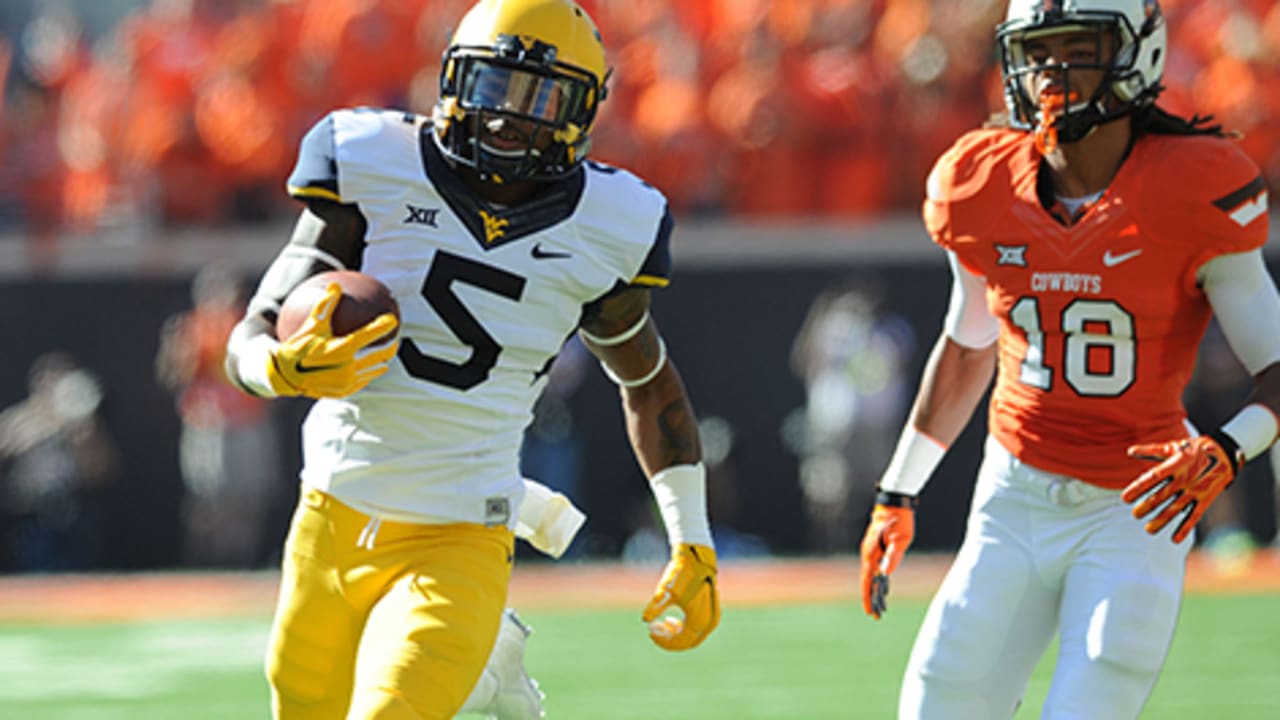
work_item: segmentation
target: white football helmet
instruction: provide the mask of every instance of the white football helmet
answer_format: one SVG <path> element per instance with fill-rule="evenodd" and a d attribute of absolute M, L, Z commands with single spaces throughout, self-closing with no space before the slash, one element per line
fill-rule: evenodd
<path fill-rule="evenodd" d="M 1102 70 L 1108 73 L 1092 98 L 1072 99 L 1054 124 L 1060 142 L 1069 143 L 1081 139 L 1099 124 L 1130 113 L 1137 108 L 1152 104 L 1160 92 L 1167 45 L 1166 26 L 1157 0 L 1011 0 L 1006 20 L 997 27 L 996 37 L 1000 49 L 1006 102 L 1013 127 L 1030 130 L 1038 120 L 1039 100 L 1031 96 L 1025 81 L 1026 75 L 1047 71 Z M 1100 44 L 1109 28 L 1112 45 L 1109 62 L 1089 64 L 1070 63 L 1059 60 L 1047 65 L 1038 65 L 1028 57 L 1025 47 L 1027 41 L 1062 32 L 1097 32 Z"/>

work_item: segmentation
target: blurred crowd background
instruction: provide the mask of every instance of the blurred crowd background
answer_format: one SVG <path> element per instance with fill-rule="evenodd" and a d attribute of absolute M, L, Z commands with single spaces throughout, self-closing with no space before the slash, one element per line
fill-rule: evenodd
<path fill-rule="evenodd" d="M 273 562 L 295 492 L 297 401 L 263 403 L 238 395 L 221 378 L 221 344 L 251 285 L 298 209 L 282 189 L 304 130 L 335 107 L 367 105 L 431 112 L 441 52 L 469 0 L 1 0 L 0 22 L 0 248 L 26 260 L 0 272 L 0 325 L 21 339 L 0 366 L 0 571 L 169 567 L 263 567 Z M 655 302 L 702 417 L 717 538 L 723 556 L 854 552 L 878 473 L 884 467 L 946 300 L 947 276 L 942 261 L 868 259 L 849 264 L 791 253 L 788 245 L 816 225 L 871 227 L 859 236 L 927 245 L 915 219 L 928 166 L 955 137 L 1003 107 L 992 32 L 1005 10 L 1000 0 L 582 0 L 599 23 L 614 71 L 595 134 L 594 157 L 630 168 L 667 192 L 682 227 L 772 228 L 769 267 L 742 268 L 734 250 L 689 269 Z M 636 474 L 618 424 L 615 395 L 573 343 L 561 355 L 528 437 L 525 472 L 571 493 L 593 517 L 573 556 L 652 559 L 665 551 L 641 479 L 620 486 L 605 475 Z M 1270 0 L 1163 0 L 1171 32 L 1163 104 L 1179 114 L 1212 114 L 1233 131 L 1273 184 L 1280 179 L 1280 5 Z M 193 231 L 215 237 L 245 237 L 268 248 L 208 266 L 112 264 L 109 257 L 92 280 L 57 274 L 54 258 L 122 234 L 153 247 Z M 1204 534 L 1219 546 L 1246 551 L 1275 537 L 1273 472 L 1263 461 L 1216 508 Z M 920 548 L 946 548 L 958 540 L 981 428 L 971 430 L 942 469 L 961 468 L 955 481 L 935 481 L 921 512 Z M 1188 403 L 1195 420 L 1220 423 L 1248 390 L 1248 381 L 1217 335 L 1211 335 Z"/>
<path fill-rule="evenodd" d="M 0 221 L 39 243 L 65 232 L 87 232 L 110 224 L 209 224 L 262 222 L 288 206 L 280 189 L 302 132 L 336 106 L 370 105 L 429 112 L 435 100 L 439 57 L 467 0 L 8 0 L 0 11 L 0 81 L 5 82 L 0 131 Z M 670 194 L 676 213 L 718 216 L 864 216 L 916 207 L 928 165 L 947 144 L 1002 103 L 991 32 L 1003 13 L 1002 0 L 586 0 L 598 21 L 615 71 L 598 126 L 595 156 L 634 169 Z M 1280 173 L 1280 8 L 1269 0 L 1166 0 L 1162 5 L 1171 29 L 1164 104 L 1175 111 L 1211 114 L 1245 135 L 1244 146 L 1274 180 Z"/>

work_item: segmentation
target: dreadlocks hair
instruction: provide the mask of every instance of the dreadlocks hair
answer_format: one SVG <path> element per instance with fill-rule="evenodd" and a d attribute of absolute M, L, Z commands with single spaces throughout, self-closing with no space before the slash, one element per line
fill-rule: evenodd
<path fill-rule="evenodd" d="M 1136 109 L 1132 114 L 1132 126 L 1135 136 L 1150 134 L 1182 136 L 1199 135 L 1208 135 L 1218 137 L 1239 137 L 1238 133 L 1225 131 L 1221 124 L 1213 122 L 1215 118 L 1211 115 L 1202 116 L 1197 113 L 1188 119 L 1171 113 L 1153 103 Z"/>
<path fill-rule="evenodd" d="M 1154 104 L 1134 109 L 1130 116 L 1135 137 L 1148 134 L 1181 136 L 1204 135 L 1235 139 L 1242 136 L 1239 132 L 1225 130 L 1221 124 L 1213 123 L 1215 119 L 1213 115 L 1194 115 L 1189 119 L 1174 114 Z M 1012 127 L 1008 112 L 993 112 L 981 126 L 985 129 Z"/>

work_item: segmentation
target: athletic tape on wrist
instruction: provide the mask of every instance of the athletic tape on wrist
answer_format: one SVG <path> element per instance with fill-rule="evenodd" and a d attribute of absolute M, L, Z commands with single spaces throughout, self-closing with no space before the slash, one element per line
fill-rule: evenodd
<path fill-rule="evenodd" d="M 903 430 L 892 458 L 882 477 L 878 486 L 880 490 L 912 496 L 918 495 L 948 450 L 942 443 L 916 429 L 909 423 Z"/>
<path fill-rule="evenodd" d="M 246 316 L 274 314 L 278 314 L 281 308 L 281 303 L 268 297 L 258 295 L 254 295 L 248 303 L 245 313 Z"/>
<path fill-rule="evenodd" d="M 1221 427 L 1221 431 L 1233 439 L 1244 453 L 1246 460 L 1250 460 L 1266 451 L 1275 442 L 1280 426 L 1274 413 L 1267 407 L 1259 403 L 1252 403 L 1241 410 Z"/>
<path fill-rule="evenodd" d="M 670 466 L 655 474 L 650 480 L 650 486 L 661 516 L 672 548 L 684 543 L 714 547 L 710 530 L 706 507 L 706 472 L 702 463 Z"/>
<path fill-rule="evenodd" d="M 257 395 L 267 398 L 278 397 L 269 378 L 268 368 L 274 363 L 273 352 L 280 344 L 277 340 L 266 334 L 259 334 L 248 339 L 238 348 L 237 361 L 237 373 L 242 383 Z"/>

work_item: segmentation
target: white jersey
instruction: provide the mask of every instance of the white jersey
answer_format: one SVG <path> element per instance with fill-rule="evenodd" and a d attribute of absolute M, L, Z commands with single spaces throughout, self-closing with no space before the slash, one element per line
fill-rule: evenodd
<path fill-rule="evenodd" d="M 586 306 L 624 285 L 664 286 L 667 281 L 671 224 L 664 195 L 627 172 L 592 163 L 529 202 L 513 208 L 492 207 L 465 189 L 435 146 L 428 119 L 390 111 L 346 110 L 330 114 L 307 135 L 289 185 L 293 196 L 325 198 L 357 206 L 368 225 L 360 270 L 383 281 L 393 292 L 401 310 L 400 351 L 387 372 L 350 398 L 317 400 L 303 425 L 303 481 L 370 515 L 408 522 L 466 522 L 513 525 L 523 490 L 518 457 L 522 436 L 553 359 L 578 326 Z"/>

